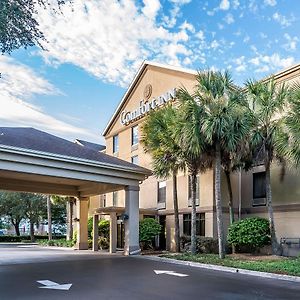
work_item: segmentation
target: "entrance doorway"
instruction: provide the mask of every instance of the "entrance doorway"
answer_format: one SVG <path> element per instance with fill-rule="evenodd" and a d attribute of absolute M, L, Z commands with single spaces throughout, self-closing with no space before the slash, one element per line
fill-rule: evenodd
<path fill-rule="evenodd" d="M 166 216 L 159 216 L 159 222 L 161 226 L 161 231 L 159 237 L 159 246 L 160 250 L 166 250 Z"/>

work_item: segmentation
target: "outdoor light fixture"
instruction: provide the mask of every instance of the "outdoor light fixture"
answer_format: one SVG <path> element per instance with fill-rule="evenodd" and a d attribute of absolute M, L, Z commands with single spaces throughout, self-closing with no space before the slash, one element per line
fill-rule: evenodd
<path fill-rule="evenodd" d="M 129 216 L 126 214 L 124 213 L 121 215 L 121 219 L 124 221 L 129 219 Z"/>

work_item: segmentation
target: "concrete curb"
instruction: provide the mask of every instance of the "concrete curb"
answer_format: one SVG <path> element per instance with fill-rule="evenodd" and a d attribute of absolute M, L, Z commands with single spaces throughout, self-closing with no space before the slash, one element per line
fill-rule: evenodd
<path fill-rule="evenodd" d="M 168 258 L 153 256 L 143 255 L 141 256 L 134 256 L 134 257 L 156 261 L 176 264 L 179 265 L 190 266 L 192 267 L 208 269 L 218 271 L 234 273 L 238 273 L 240 274 L 254 276 L 267 278 L 287 281 L 296 282 L 300 283 L 300 277 L 288 275 L 283 275 L 271 273 L 255 271 L 230 267 L 227 267 L 215 265 L 199 263 L 196 262 L 184 261 Z"/>

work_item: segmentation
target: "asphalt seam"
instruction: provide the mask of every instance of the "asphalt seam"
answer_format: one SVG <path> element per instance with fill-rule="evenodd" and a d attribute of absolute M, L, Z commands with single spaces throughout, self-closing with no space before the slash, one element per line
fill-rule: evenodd
<path fill-rule="evenodd" d="M 300 284 L 300 277 L 296 276 L 276 274 L 272 273 L 262 272 L 237 268 L 221 266 L 194 262 L 177 260 L 176 259 L 166 258 L 154 256 L 145 255 L 142 255 L 138 256 L 131 256 L 133 257 L 151 260 L 154 261 L 170 263 L 180 265 L 188 266 L 198 268 L 202 268 L 212 270 L 225 272 L 236 273 L 247 275 L 272 279 L 282 280 L 294 282 L 299 282 Z"/>

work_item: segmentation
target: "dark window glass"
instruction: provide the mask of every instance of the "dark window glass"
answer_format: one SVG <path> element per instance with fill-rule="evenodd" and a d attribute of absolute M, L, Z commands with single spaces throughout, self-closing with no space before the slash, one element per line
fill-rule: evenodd
<path fill-rule="evenodd" d="M 183 214 L 183 234 L 186 235 L 190 236 L 191 234 L 191 214 Z"/>
<path fill-rule="evenodd" d="M 131 157 L 131 163 L 138 165 L 138 155 Z"/>
<path fill-rule="evenodd" d="M 160 181 L 162 182 L 158 182 L 158 203 L 165 203 L 166 201 L 166 181 Z"/>
<path fill-rule="evenodd" d="M 196 216 L 196 235 L 201 236 L 205 236 L 205 213 L 197 213 Z M 183 234 L 186 235 L 190 236 L 191 234 L 191 214 L 183 214 Z"/>
<path fill-rule="evenodd" d="M 135 145 L 138 144 L 138 126 L 136 125 L 137 126 L 133 126 L 131 129 L 132 138 L 131 139 L 131 145 Z"/>
<path fill-rule="evenodd" d="M 261 172 L 257 173 L 253 173 L 253 197 L 254 199 L 259 198 L 265 198 L 266 196 L 266 172 Z"/>
<path fill-rule="evenodd" d="M 116 136 L 113 136 L 113 153 L 117 153 L 119 150 L 119 139 L 118 135 L 114 135 Z"/>

